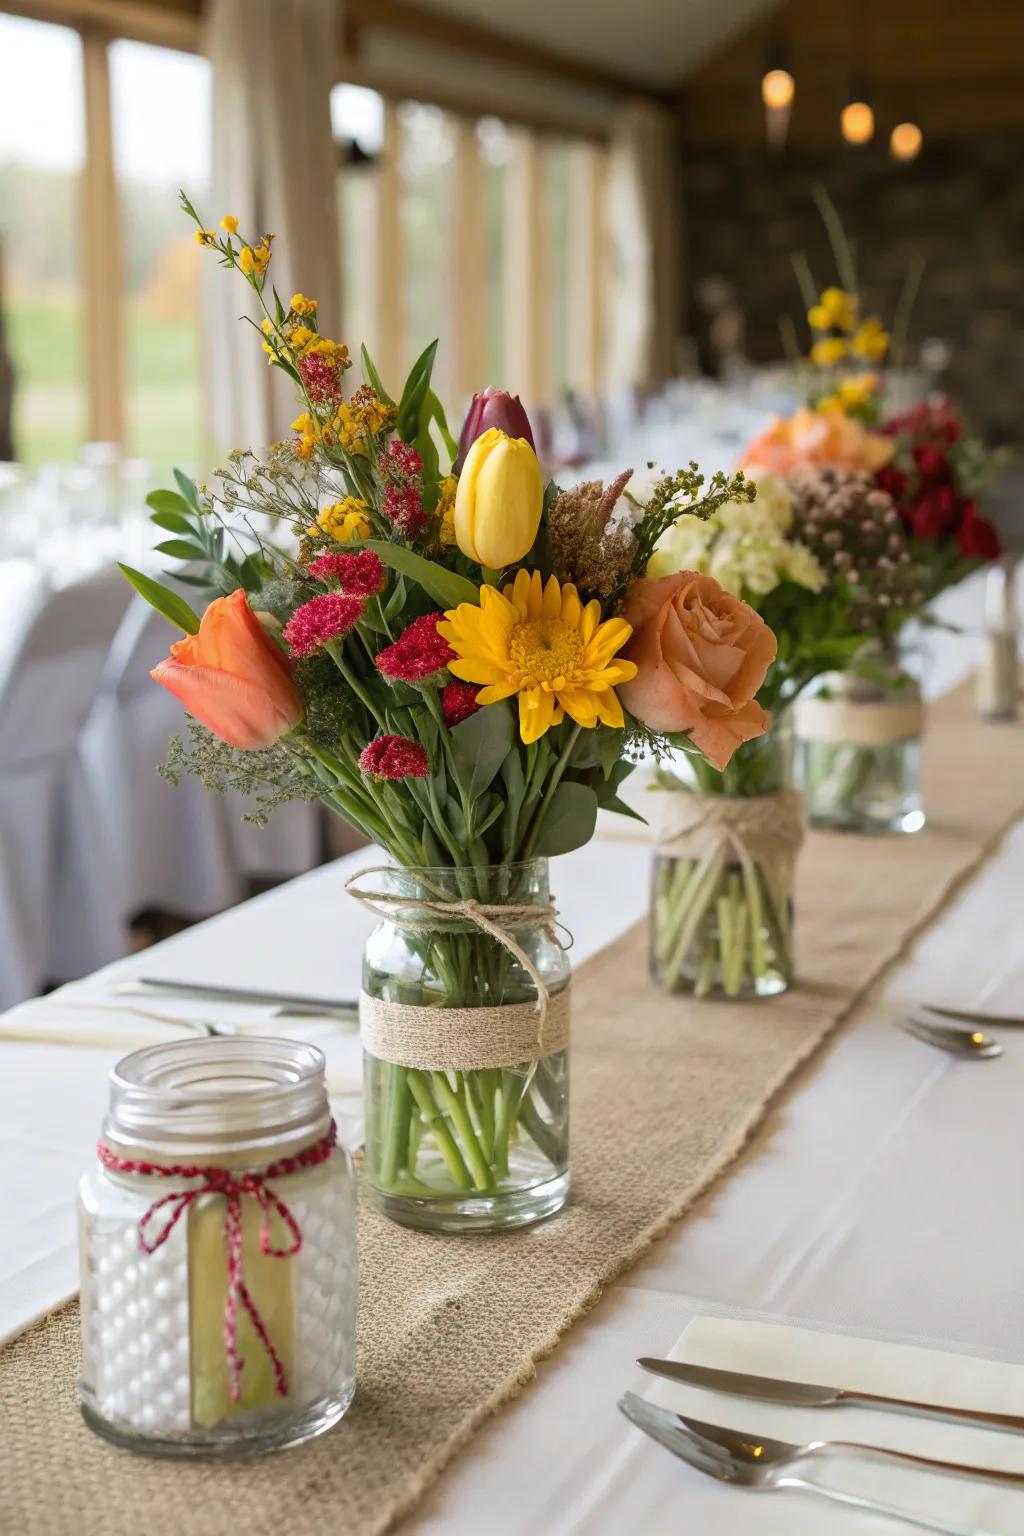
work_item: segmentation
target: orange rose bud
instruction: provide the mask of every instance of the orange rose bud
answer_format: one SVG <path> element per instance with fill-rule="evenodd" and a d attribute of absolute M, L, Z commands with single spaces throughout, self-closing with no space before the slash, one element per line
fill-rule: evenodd
<path fill-rule="evenodd" d="M 870 431 L 856 418 L 848 416 L 840 409 L 814 411 L 803 407 L 789 417 L 776 419 L 751 442 L 743 456 L 740 467 L 785 476 L 801 465 L 859 470 L 874 474 L 892 459 L 895 449 L 894 441 L 883 434 Z"/>
<path fill-rule="evenodd" d="M 728 592 L 711 576 L 684 571 L 655 580 L 641 579 L 630 591 L 621 616 L 634 630 L 621 655 L 637 664 L 637 676 L 617 688 L 623 705 L 652 731 L 668 733 L 684 731 L 717 769 L 724 770 L 738 746 L 765 733 L 772 718 L 754 699 L 776 654 L 776 639 L 770 628 L 750 606 Z"/>
<path fill-rule="evenodd" d="M 242 589 L 211 602 L 203 616 L 198 633 L 170 645 L 170 657 L 159 664 L 150 675 L 176 696 L 188 712 L 229 745 L 246 751 L 270 747 L 303 719 L 303 704 L 291 676 L 291 663 L 255 616 Z"/>

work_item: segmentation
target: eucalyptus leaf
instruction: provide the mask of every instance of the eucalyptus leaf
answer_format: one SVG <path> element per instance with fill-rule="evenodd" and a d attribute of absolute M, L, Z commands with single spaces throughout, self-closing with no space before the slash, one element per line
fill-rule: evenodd
<path fill-rule="evenodd" d="M 199 617 L 185 600 L 177 593 L 147 575 L 119 562 L 119 568 L 132 586 L 154 609 L 187 634 L 196 634 L 200 627 Z"/>
<path fill-rule="evenodd" d="M 460 603 L 479 604 L 479 590 L 471 581 L 418 554 L 404 545 L 396 544 L 383 540 L 372 539 L 364 541 L 360 547 L 375 551 L 384 563 L 416 583 L 437 603 L 444 609 L 457 607 Z"/>
<path fill-rule="evenodd" d="M 564 781 L 557 786 L 546 809 L 546 813 L 532 851 L 535 855 L 549 857 L 568 853 L 587 843 L 594 833 L 598 808 L 598 798 L 593 790 L 582 784 Z"/>
<path fill-rule="evenodd" d="M 490 786 L 513 747 L 515 730 L 512 713 L 506 701 L 483 707 L 451 731 L 453 761 L 460 785 L 469 799 L 473 800 Z"/>
<path fill-rule="evenodd" d="M 621 815 L 628 818 L 636 820 L 647 826 L 647 819 L 632 807 L 615 795 L 610 800 L 601 802 L 601 809 Z"/>

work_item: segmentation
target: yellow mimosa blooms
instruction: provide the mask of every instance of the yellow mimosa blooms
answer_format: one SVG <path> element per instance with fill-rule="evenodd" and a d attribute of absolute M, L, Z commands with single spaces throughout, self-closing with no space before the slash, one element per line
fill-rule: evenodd
<path fill-rule="evenodd" d="M 847 354 L 847 342 L 840 338 L 822 338 L 812 345 L 810 356 L 813 363 L 818 366 L 831 366 L 841 361 Z"/>
<path fill-rule="evenodd" d="M 317 306 L 317 300 L 308 298 L 299 292 L 291 297 L 290 308 L 293 313 L 303 316 L 315 313 Z"/>
<path fill-rule="evenodd" d="M 268 245 L 264 242 L 255 247 L 243 246 L 239 256 L 239 265 L 244 275 L 249 276 L 261 276 L 266 269 L 270 259 L 270 250 Z"/>
<path fill-rule="evenodd" d="M 878 375 L 872 372 L 867 372 L 863 374 L 843 376 L 839 381 L 838 392 L 838 402 L 845 409 L 855 409 L 866 404 L 875 392 L 879 384 Z"/>
<path fill-rule="evenodd" d="M 485 584 L 480 591 L 480 605 L 464 604 L 446 613 L 436 629 L 457 654 L 448 669 L 459 680 L 483 685 L 476 700 L 481 707 L 518 695 L 520 734 L 525 743 L 534 742 L 567 715 L 579 725 L 591 729 L 600 722 L 621 729 L 625 717 L 614 687 L 635 677 L 638 668 L 632 662 L 615 658 L 633 630 L 621 617 L 601 621 L 599 601 L 593 600 L 584 607 L 574 586 L 551 576 L 543 586 L 539 572 L 520 571 L 503 592 Z"/>
<path fill-rule="evenodd" d="M 200 229 L 195 232 L 195 238 L 198 243 L 203 246 L 212 246 L 216 245 L 216 235 L 214 231 Z"/>
<path fill-rule="evenodd" d="M 537 535 L 543 506 L 544 488 L 540 466 L 533 448 L 524 438 L 513 439 L 499 429 L 491 428 L 476 440 L 468 452 L 458 483 L 454 516 L 455 537 L 462 554 L 493 570 L 515 563 L 528 553 Z"/>
<path fill-rule="evenodd" d="M 455 500 L 458 482 L 457 477 L 450 474 L 442 479 L 439 484 L 439 496 L 435 511 L 438 522 L 438 535 L 440 544 L 450 546 L 456 543 L 454 519 Z"/>
<path fill-rule="evenodd" d="M 224 215 L 221 220 L 221 228 L 231 234 L 237 233 L 238 227 L 238 219 L 232 215 Z"/>
<path fill-rule="evenodd" d="M 324 508 L 317 517 L 317 525 L 323 534 L 334 541 L 342 543 L 371 537 L 371 528 L 367 517 L 368 505 L 364 499 L 349 496 L 340 501 Z"/>
<path fill-rule="evenodd" d="M 837 287 L 830 287 L 823 291 L 820 298 L 820 307 L 827 315 L 827 323 L 819 329 L 835 328 L 848 331 L 853 329 L 856 322 L 856 297 Z"/>
<path fill-rule="evenodd" d="M 296 351 L 301 351 L 316 337 L 316 333 L 305 326 L 299 325 L 291 328 L 288 333 L 289 344 Z"/>
<path fill-rule="evenodd" d="M 312 455 L 316 439 L 316 429 L 313 417 L 307 412 L 303 412 L 291 425 L 292 430 L 299 434 L 299 439 L 294 445 L 294 450 L 299 457 L 308 460 Z"/>
<path fill-rule="evenodd" d="M 878 362 L 886 353 L 889 343 L 889 336 L 876 317 L 871 317 L 863 322 L 853 337 L 851 343 L 851 349 L 856 355 Z"/>

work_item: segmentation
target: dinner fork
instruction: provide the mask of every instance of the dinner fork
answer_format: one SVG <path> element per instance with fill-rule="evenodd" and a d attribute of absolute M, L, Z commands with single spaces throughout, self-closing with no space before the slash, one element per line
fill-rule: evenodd
<path fill-rule="evenodd" d="M 822 1484 L 801 1473 L 801 1464 L 837 1450 L 851 1457 L 889 1460 L 929 1471 L 978 1475 L 979 1469 L 841 1441 L 820 1441 L 796 1445 L 718 1427 L 668 1411 L 628 1391 L 617 1405 L 625 1416 L 635 1425 L 692 1467 L 723 1482 L 757 1491 L 772 1491 L 782 1488 L 802 1489 L 829 1499 L 947 1536 L 988 1536 L 983 1530 L 953 1524 Z M 984 1478 L 1024 1487 L 1024 1474 L 985 1472 Z"/>

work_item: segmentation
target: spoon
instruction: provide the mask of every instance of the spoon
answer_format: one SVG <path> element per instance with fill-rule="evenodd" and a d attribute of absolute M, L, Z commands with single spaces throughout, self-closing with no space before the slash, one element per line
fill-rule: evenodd
<path fill-rule="evenodd" d="M 1003 1047 L 999 1042 L 979 1029 L 965 1029 L 950 1025 L 941 1024 L 909 1014 L 896 1022 L 898 1026 L 913 1037 L 956 1056 L 969 1059 L 986 1059 L 1003 1055 Z"/>

